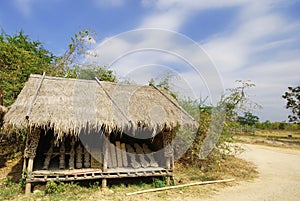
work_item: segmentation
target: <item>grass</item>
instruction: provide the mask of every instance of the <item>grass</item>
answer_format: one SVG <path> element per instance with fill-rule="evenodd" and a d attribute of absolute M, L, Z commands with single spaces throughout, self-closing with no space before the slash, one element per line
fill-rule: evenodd
<path fill-rule="evenodd" d="M 282 147 L 286 147 L 299 149 L 300 147 L 300 131 L 296 131 L 276 130 L 256 130 L 254 135 L 248 135 L 244 134 L 235 136 L 236 141 L 239 141 L 248 143 L 261 144 L 265 144 L 271 146 Z"/>
<path fill-rule="evenodd" d="M 255 132 L 255 136 L 267 137 L 280 138 L 299 139 L 300 141 L 300 131 L 294 131 L 278 130 L 256 130 Z"/>

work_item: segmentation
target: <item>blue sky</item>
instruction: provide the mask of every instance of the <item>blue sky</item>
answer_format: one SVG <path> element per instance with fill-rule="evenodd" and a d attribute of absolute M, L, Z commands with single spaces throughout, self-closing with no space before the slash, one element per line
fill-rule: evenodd
<path fill-rule="evenodd" d="M 148 50 L 124 55 L 111 66 L 119 77 L 125 77 L 135 82 L 144 84 L 152 77 L 161 78 L 166 72 L 173 75 L 172 80 L 174 89 L 183 92 L 192 91 L 194 96 L 210 96 L 216 88 L 220 89 L 219 78 L 224 89 L 236 86 L 234 80 L 251 80 L 257 86 L 249 91 L 251 98 L 262 105 L 264 109 L 255 111 L 262 121 L 266 120 L 279 121 L 287 120 L 288 111 L 284 108 L 285 102 L 281 97 L 288 86 L 300 85 L 300 0 L 197 0 L 143 0 L 139 1 L 119 0 L 90 0 L 82 1 L 60 0 L 11 0 L 0 2 L 0 26 L 7 34 L 13 34 L 22 29 L 32 40 L 39 40 L 43 43 L 45 48 L 58 55 L 65 52 L 71 36 L 82 29 L 88 29 L 96 32 L 95 42 L 89 51 L 98 56 L 93 58 L 86 57 L 86 60 L 108 65 L 112 57 L 116 57 L 119 50 L 129 51 L 140 47 L 145 48 L 145 40 L 148 48 L 154 43 L 158 47 L 169 51 Z M 139 38 L 134 31 L 131 35 L 123 33 L 133 30 L 142 30 L 146 28 L 154 28 L 158 30 L 168 30 L 169 34 L 164 35 L 165 31 L 149 34 L 141 33 Z M 197 73 L 190 68 L 189 61 L 200 65 Z M 201 50 L 189 47 L 193 45 L 192 41 L 198 44 Z M 111 40 L 111 45 L 105 45 L 107 40 Z M 215 69 L 208 71 L 208 66 Z M 184 48 L 184 52 L 176 51 Z M 182 34 L 180 40 L 177 34 Z M 212 86 L 215 82 L 218 87 Z"/>

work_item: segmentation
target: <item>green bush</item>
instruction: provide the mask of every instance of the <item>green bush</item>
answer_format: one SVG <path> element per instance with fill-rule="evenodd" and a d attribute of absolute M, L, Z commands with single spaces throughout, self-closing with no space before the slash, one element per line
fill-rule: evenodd
<path fill-rule="evenodd" d="M 60 193 L 64 191 L 63 184 L 60 183 L 58 184 L 54 181 L 51 180 L 47 182 L 45 190 L 45 194 L 47 194 Z"/>
<path fill-rule="evenodd" d="M 154 179 L 153 182 L 153 186 L 156 188 L 160 188 L 168 186 L 166 180 L 166 179 L 163 178 L 162 180 L 160 179 Z"/>

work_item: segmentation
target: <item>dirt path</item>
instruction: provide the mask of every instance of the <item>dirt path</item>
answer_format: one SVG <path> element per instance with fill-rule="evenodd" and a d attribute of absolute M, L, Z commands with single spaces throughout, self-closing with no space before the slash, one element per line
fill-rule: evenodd
<path fill-rule="evenodd" d="M 224 201 L 228 200 L 255 201 L 260 201 L 264 200 L 269 201 L 277 201 L 286 200 L 295 201 L 300 199 L 300 150 L 294 150 L 270 147 L 259 145 L 250 145 L 240 145 L 246 150 L 239 156 L 244 159 L 253 162 L 257 165 L 259 173 L 259 177 L 253 181 L 249 182 L 242 182 L 238 185 L 222 189 L 214 196 L 205 201 L 215 201 L 220 200 Z"/>

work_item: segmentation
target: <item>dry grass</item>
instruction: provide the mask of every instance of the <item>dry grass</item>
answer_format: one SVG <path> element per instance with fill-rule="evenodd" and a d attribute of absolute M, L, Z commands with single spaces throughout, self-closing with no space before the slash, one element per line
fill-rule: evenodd
<path fill-rule="evenodd" d="M 235 140 L 239 142 L 254 144 L 260 144 L 277 147 L 281 147 L 293 149 L 300 149 L 300 131 L 296 131 L 276 130 L 257 130 L 254 135 L 241 135 L 235 136 Z"/>

